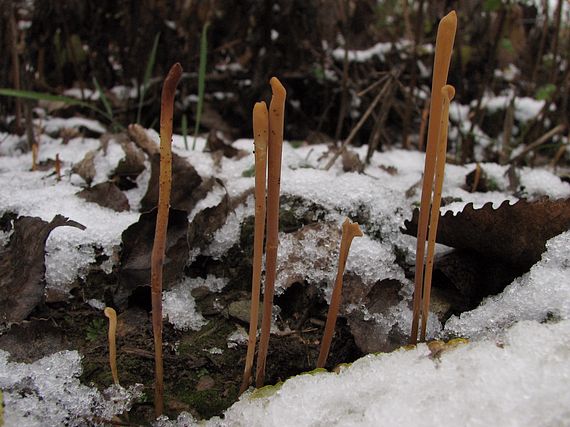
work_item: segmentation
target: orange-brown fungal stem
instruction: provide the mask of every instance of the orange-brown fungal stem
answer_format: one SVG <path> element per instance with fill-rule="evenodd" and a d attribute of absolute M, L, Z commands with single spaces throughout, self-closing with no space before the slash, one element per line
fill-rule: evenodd
<path fill-rule="evenodd" d="M 456 93 L 454 87 L 450 85 L 445 85 L 441 91 L 443 100 L 442 103 L 442 111 L 439 136 L 438 141 L 436 163 L 435 183 L 431 208 L 428 241 L 426 268 L 423 286 L 423 302 L 421 323 L 420 340 L 425 341 L 430 302 L 431 284 L 435 251 L 435 243 L 437 232 L 439 217 L 446 159 L 450 103 Z"/>
<path fill-rule="evenodd" d="M 55 166 L 56 179 L 57 181 L 61 181 L 61 161 L 58 153 L 57 155 L 56 153 L 55 164 L 54 168 Z"/>
<path fill-rule="evenodd" d="M 413 302 L 413 316 L 410 343 L 415 344 L 417 340 L 421 304 L 424 269 L 425 245 L 427 233 L 429 210 L 433 187 L 437 141 L 441 119 L 442 99 L 441 90 L 446 83 L 457 25 L 457 17 L 454 10 L 441 19 L 438 29 L 436 41 L 431 97 L 430 114 L 422 190 L 418 227 L 417 240 L 414 295 Z"/>
<path fill-rule="evenodd" d="M 161 98 L 160 135 L 160 159 L 159 192 L 158 206 L 154 242 L 151 257 L 151 289 L 152 317 L 155 353 L 155 411 L 157 417 L 163 413 L 163 367 L 162 344 L 162 273 L 166 244 L 170 197 L 172 181 L 172 154 L 171 149 L 174 99 L 176 88 L 182 74 L 182 66 L 177 62 L 171 67 L 164 81 Z"/>
<path fill-rule="evenodd" d="M 273 77 L 270 81 L 272 92 L 272 97 L 269 110 L 268 175 L 267 205 L 266 278 L 263 302 L 263 310 L 262 325 L 256 371 L 256 386 L 261 387 L 264 383 L 266 360 L 269 341 L 275 280 L 276 280 L 276 269 L 278 240 L 280 184 L 285 104 L 286 90 L 277 78 Z"/>
<path fill-rule="evenodd" d="M 117 352 L 116 351 L 116 336 L 117 318 L 116 311 L 110 307 L 106 307 L 104 311 L 105 316 L 109 319 L 108 337 L 109 345 L 109 361 L 113 379 L 114 384 L 119 384 L 118 373 L 116 359 Z"/>
<path fill-rule="evenodd" d="M 328 312 L 324 333 L 322 338 L 320 351 L 317 363 L 317 368 L 324 368 L 330 348 L 341 301 L 342 292 L 343 276 L 351 244 L 354 237 L 359 237 L 363 235 L 358 223 L 351 223 L 347 218 L 342 225 L 342 233 L 339 256 L 339 263 L 334 287 Z"/>
<path fill-rule="evenodd" d="M 251 383 L 258 324 L 263 247 L 266 213 L 266 182 L 268 137 L 269 133 L 268 110 L 265 102 L 259 102 L 254 105 L 253 114 L 254 148 L 255 154 L 255 214 L 254 237 L 254 247 L 252 271 L 252 289 L 248 345 L 245 365 L 242 384 L 240 390 L 240 395 L 248 388 Z"/>

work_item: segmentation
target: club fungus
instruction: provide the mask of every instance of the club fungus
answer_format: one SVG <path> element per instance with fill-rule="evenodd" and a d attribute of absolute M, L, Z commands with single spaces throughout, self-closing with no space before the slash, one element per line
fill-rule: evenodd
<path fill-rule="evenodd" d="M 255 154 L 255 214 L 254 237 L 254 247 L 252 273 L 252 290 L 248 346 L 242 384 L 240 390 L 240 395 L 248 388 L 251 382 L 257 332 L 259 310 L 261 274 L 266 211 L 266 186 L 268 131 L 268 110 L 265 102 L 259 102 L 254 105 L 253 115 L 254 150 Z"/>
<path fill-rule="evenodd" d="M 269 341 L 275 280 L 278 242 L 280 183 L 283 136 L 286 90 L 278 79 L 274 77 L 269 81 L 273 92 L 269 110 L 268 166 L 267 212 L 266 267 L 266 278 L 263 303 L 263 311 L 262 324 L 256 373 L 256 386 L 261 387 L 264 383 L 266 360 Z"/>
<path fill-rule="evenodd" d="M 163 413 L 163 368 L 162 345 L 162 272 L 165 254 L 171 186 L 172 186 L 172 154 L 171 149 L 174 101 L 175 91 L 182 74 L 182 66 L 177 62 L 171 67 L 164 81 L 161 97 L 160 138 L 160 170 L 158 206 L 154 242 L 151 257 L 151 288 L 152 318 L 155 353 L 155 411 L 157 417 Z"/>
<path fill-rule="evenodd" d="M 430 199 L 431 201 L 434 179 L 436 154 L 442 111 L 442 95 L 441 91 L 447 80 L 453 46 L 457 25 L 457 17 L 454 10 L 441 19 L 437 32 L 431 94 L 430 117 L 429 121 L 425 163 L 424 170 L 417 238 L 414 296 L 413 301 L 413 316 L 410 343 L 415 344 L 417 340 L 422 297 L 422 289 L 424 270 L 425 244 L 427 233 Z M 426 312 L 421 314 L 427 318 L 428 313 Z"/>
<path fill-rule="evenodd" d="M 341 301 L 342 292 L 343 276 L 351 244 L 354 237 L 359 237 L 363 235 L 358 223 L 351 223 L 348 218 L 342 223 L 342 234 L 340 247 L 338 268 L 336 278 L 327 316 L 326 324 L 319 355 L 317 363 L 317 368 L 324 368 L 330 348 Z"/>
<path fill-rule="evenodd" d="M 117 318 L 116 311 L 110 307 L 106 307 L 104 311 L 105 316 L 109 319 L 108 339 L 109 343 L 109 361 L 114 383 L 118 385 L 119 383 L 117 366 L 116 359 L 116 336 Z"/>
<path fill-rule="evenodd" d="M 449 116 L 449 109 L 450 103 L 456 93 L 454 87 L 450 85 L 446 85 L 442 89 L 443 104 L 436 156 L 435 177 L 435 182 L 431 207 L 428 240 L 428 244 L 426 266 L 423 288 L 423 298 L 422 317 L 420 337 L 421 342 L 425 340 L 428 315 L 429 311 L 431 288 L 431 283 L 435 250 L 435 243 L 437 232 L 444 174 L 446 158 Z"/>

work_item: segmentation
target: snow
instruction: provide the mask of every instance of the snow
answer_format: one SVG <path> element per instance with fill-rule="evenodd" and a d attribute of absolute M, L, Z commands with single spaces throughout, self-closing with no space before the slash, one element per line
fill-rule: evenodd
<path fill-rule="evenodd" d="M 84 231 L 70 227 L 59 227 L 51 232 L 46 245 L 46 280 L 48 289 L 66 294 L 71 284 L 78 278 L 85 277 L 91 264 L 95 264 L 95 248 L 102 249 L 102 253 L 110 257 L 121 242 L 121 233 L 130 225 L 138 220 L 139 214 L 134 212 L 116 212 L 93 203 L 89 203 L 74 195 L 82 189 L 69 180 L 56 181 L 53 171 L 30 172 L 31 153 L 0 158 L 0 206 L 6 211 L 40 218 L 48 222 L 57 214 L 61 214 L 87 227 Z M 99 146 L 99 140 L 75 138 L 66 145 L 62 145 L 60 139 L 53 139 L 44 135 L 41 140 L 39 160 L 55 159 L 55 153 L 59 153 L 63 164 L 63 174 L 68 173 L 72 163 L 80 161 L 86 152 Z M 108 157 L 104 157 L 102 153 L 96 155 L 96 164 L 105 176 L 108 172 L 111 164 L 119 161 L 115 146 L 124 154 L 118 145 L 110 143 Z"/>
<path fill-rule="evenodd" d="M 106 132 L 106 130 L 98 121 L 90 119 L 76 117 L 68 118 L 48 117 L 50 118 L 35 119 L 34 124 L 41 127 L 49 134 L 53 134 L 63 129 L 70 129 L 83 127 L 95 133 L 102 134 Z"/>
<path fill-rule="evenodd" d="M 8 362 L 8 352 L 0 350 L 0 387 L 3 391 L 5 410 L 4 421 L 6 426 L 45 427 L 67 425 L 85 425 L 87 420 L 94 422 L 95 418 L 109 420 L 115 415 L 127 411 L 142 394 L 142 385 L 136 384 L 126 389 L 119 386 L 112 386 L 101 392 L 96 389 L 80 384 L 79 377 L 81 373 L 81 357 L 77 351 L 63 351 L 43 358 L 31 364 Z"/>
<path fill-rule="evenodd" d="M 543 255 L 541 261 L 534 265 L 528 273 L 516 279 L 501 294 L 488 298 L 476 309 L 468 312 L 462 313 L 460 317 L 452 316 L 446 324 L 444 333 L 448 336 L 456 336 L 477 337 L 481 336 L 492 337 L 505 328 L 518 321 L 525 320 L 545 321 L 550 317 L 566 320 L 570 319 L 570 256 L 567 251 L 570 246 L 570 232 L 566 232 L 552 239 L 547 242 L 547 250 Z"/>
<path fill-rule="evenodd" d="M 249 393 L 227 410 L 223 419 L 217 418 L 204 422 L 209 426 L 428 425 L 570 425 L 570 302 L 570 262 L 566 251 L 570 244 L 570 231 L 550 240 L 543 258 L 526 274 L 514 280 L 501 294 L 485 299 L 478 308 L 442 323 L 431 313 L 428 320 L 428 337 L 468 337 L 471 341 L 434 357 L 426 344 L 388 354 L 369 355 L 342 369 L 339 374 L 321 373 L 290 378 L 278 389 Z M 337 270 L 340 227 L 344 218 L 358 219 L 366 235 L 353 241 L 346 268 L 368 288 L 387 278 L 402 282 L 401 301 L 384 314 L 370 313 L 357 301 L 343 308 L 343 314 L 356 313 L 382 327 L 409 333 L 412 284 L 396 261 L 396 253 L 403 253 L 410 264 L 415 258 L 415 238 L 401 234 L 400 228 L 420 200 L 420 189 L 409 191 L 421 181 L 424 153 L 395 149 L 374 153 L 366 173 L 343 172 L 340 159 L 325 172 L 327 145 L 293 147 L 285 142 L 281 180 L 282 206 L 299 220 L 308 212 L 321 214 L 317 226 L 308 226 L 295 233 L 281 233 L 278 260 L 277 294 L 298 277 L 317 286 L 328 301 Z M 63 181 L 57 182 L 52 171 L 30 172 L 31 153 L 22 153 L 22 138 L 0 133 L 0 205 L 3 211 L 39 217 L 48 222 L 59 213 L 88 227 L 84 231 L 64 226 L 53 230 L 46 245 L 46 280 L 48 289 L 66 295 L 72 285 L 85 276 L 95 264 L 95 254 L 101 252 L 110 258 L 104 269 L 109 273 L 124 230 L 139 219 L 138 207 L 149 180 L 150 167 L 137 178 L 138 187 L 126 192 L 132 211 L 118 213 L 80 199 L 75 195 L 86 184 L 70 171 L 89 151 L 95 151 L 96 183 L 106 181 L 124 155 L 119 144 L 111 142 L 105 155 L 98 139 L 74 138 L 64 145 L 62 139 L 40 134 L 40 161 L 53 160 L 58 153 L 63 163 Z M 0 386 L 4 392 L 7 425 L 60 425 L 91 416 L 109 417 L 126 409 L 136 392 L 120 392 L 117 404 L 107 402 L 112 391 L 100 392 L 79 383 L 80 357 L 77 352 L 63 352 L 30 364 L 9 363 L 7 353 L 0 353 Z M 196 150 L 186 150 L 182 136 L 173 136 L 173 151 L 188 160 L 205 180 L 213 176 L 221 180 L 188 216 L 191 221 L 203 209 L 217 205 L 226 197 L 242 197 L 252 190 L 254 178 L 243 176 L 253 165 L 252 140 L 236 140 L 232 146 L 250 153 L 238 159 L 223 158 L 216 164 L 209 153 L 204 153 L 205 140 L 199 137 Z M 443 194 L 456 200 L 440 210 L 458 212 L 469 202 L 477 208 L 488 202 L 518 201 L 508 193 L 507 166 L 483 162 L 482 167 L 496 186 L 496 192 L 470 193 L 464 189 L 465 177 L 476 165 L 447 165 Z M 185 278 L 163 294 L 165 319 L 180 330 L 199 330 L 206 322 L 190 292 L 203 286 L 217 293 L 229 282 L 227 277 Z M 213 242 L 201 254 L 220 259 L 239 241 L 243 221 L 254 213 L 252 195 L 230 212 L 223 227 L 215 233 Z M 521 169 L 521 187 L 528 197 L 570 198 L 570 185 L 545 169 Z M 515 116 L 520 122 L 535 117 L 543 104 L 523 98 L 515 98 Z M 83 126 L 95 129 L 102 125 L 77 119 L 55 120 L 47 116 L 41 123 L 50 134 L 64 127 Z M 452 121 L 469 129 L 469 107 L 454 103 L 451 109 Z M 505 94 L 485 99 L 486 109 L 505 108 L 510 98 Z M 181 414 L 176 422 L 163 418 L 157 425 L 192 425 L 198 422 L 188 414 Z M 228 349 L 245 341 L 243 328 L 228 335 Z M 363 159 L 368 147 L 349 148 Z M 0 243 L 7 244 L 9 233 L 1 233 Z M 219 348 L 208 348 L 213 355 L 224 351 Z M 102 301 L 90 300 L 92 307 L 99 307 Z M 159 140 L 154 130 L 150 137 Z"/>
<path fill-rule="evenodd" d="M 483 426 L 487 425 L 514 426 L 555 426 L 568 425 L 570 421 L 570 408 L 566 405 L 570 398 L 570 321 L 566 320 L 555 324 L 542 324 L 530 321 L 521 322 L 508 330 L 500 341 L 489 339 L 463 344 L 434 356 L 427 345 L 421 344 L 410 350 L 403 349 L 392 353 L 365 356 L 349 366 L 341 368 L 340 373 L 310 373 L 291 378 L 281 386 L 246 394 L 224 414 L 224 419 L 214 418 L 201 425 L 212 426 L 377 426 Z M 199 425 L 185 414 L 185 421 L 174 425 Z"/>
<path fill-rule="evenodd" d="M 390 42 L 383 43 L 382 41 L 367 49 L 359 50 L 348 50 L 348 60 L 354 62 L 366 62 L 374 57 L 378 57 L 381 61 L 385 61 L 385 55 L 393 50 L 399 52 L 412 46 L 412 42 L 408 40 L 402 40 L 394 43 Z M 344 59 L 346 50 L 343 48 L 339 48 L 332 50 L 331 54 L 334 59 L 338 61 L 343 61 Z M 425 48 L 430 50 L 430 45 Z"/>
<path fill-rule="evenodd" d="M 522 122 L 527 122 L 537 116 L 545 104 L 545 100 L 538 100 L 528 97 L 514 97 L 514 115 L 516 119 Z M 482 98 L 482 107 L 486 108 L 489 112 L 494 112 L 502 109 L 506 109 L 510 103 L 513 95 L 511 93 L 498 96 L 487 94 Z"/>
<path fill-rule="evenodd" d="M 163 318 L 168 320 L 176 329 L 183 330 L 198 330 L 207 323 L 203 316 L 197 310 L 195 301 L 191 293 L 194 288 L 205 287 L 214 292 L 220 292 L 227 283 L 227 280 L 213 276 L 208 276 L 206 279 L 200 278 L 191 279 L 185 278 L 171 288 L 171 290 L 163 292 Z"/>

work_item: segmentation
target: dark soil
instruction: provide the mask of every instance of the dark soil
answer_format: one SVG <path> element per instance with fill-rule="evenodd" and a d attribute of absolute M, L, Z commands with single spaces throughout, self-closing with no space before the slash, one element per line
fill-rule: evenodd
<path fill-rule="evenodd" d="M 198 307 L 209 322 L 198 331 L 178 331 L 165 321 L 164 325 L 165 413 L 172 417 L 183 411 L 188 411 L 198 418 L 208 418 L 220 414 L 237 400 L 245 363 L 246 343 L 229 348 L 227 338 L 239 325 L 247 330 L 247 325 L 230 317 L 227 308 L 232 301 L 250 297 L 246 291 L 231 288 L 218 294 L 204 293 L 197 298 Z M 96 387 L 102 390 L 113 383 L 108 359 L 107 320 L 101 311 L 86 304 L 80 294 L 68 303 L 49 304 L 37 309 L 27 322 L 12 327 L 8 332 L 0 337 L 0 348 L 9 350 L 14 361 L 30 362 L 58 351 L 76 349 L 83 355 L 82 383 Z M 285 332 L 271 336 L 267 362 L 266 385 L 275 384 L 297 374 L 315 369 L 326 316 L 326 303 L 316 295 L 309 297 L 298 290 L 303 287 L 294 285 L 275 302 L 281 308 L 276 325 Z M 144 396 L 122 420 L 137 424 L 145 424 L 154 417 L 153 389 L 154 375 L 154 356 L 150 304 L 150 292 L 148 288 L 140 288 L 130 300 L 128 308 L 118 314 L 117 342 L 118 350 L 117 361 L 120 384 L 126 386 L 137 383 L 144 384 Z M 330 369 L 340 363 L 351 362 L 361 356 L 343 319 L 339 319 L 327 365 Z M 97 275 L 91 275 L 84 287 L 94 293 L 104 294 L 107 284 Z M 207 351 L 215 348 L 220 349 L 222 354 Z"/>

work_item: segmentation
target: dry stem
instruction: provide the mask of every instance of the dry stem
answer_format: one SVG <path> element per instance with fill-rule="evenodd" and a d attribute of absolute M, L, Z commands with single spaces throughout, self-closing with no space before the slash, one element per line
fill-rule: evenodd
<path fill-rule="evenodd" d="M 164 81 L 161 100 L 160 135 L 160 164 L 159 195 L 155 234 L 151 258 L 152 317 L 155 353 L 155 411 L 157 417 L 163 413 L 163 371 L 162 338 L 162 271 L 165 254 L 172 176 L 172 155 L 171 148 L 174 99 L 176 88 L 182 74 L 182 66 L 177 62 L 171 68 Z"/>
<path fill-rule="evenodd" d="M 329 308 L 324 332 L 317 364 L 317 368 L 324 368 L 330 348 L 341 301 L 342 292 L 343 276 L 351 243 L 354 237 L 359 237 L 363 235 L 358 223 L 351 223 L 348 218 L 342 223 L 342 233 L 337 274 Z"/>
<path fill-rule="evenodd" d="M 260 295 L 260 288 L 266 212 L 266 184 L 267 162 L 268 128 L 268 111 L 265 102 L 257 102 L 253 110 L 253 122 L 255 157 L 255 216 L 254 239 L 254 247 L 252 273 L 252 289 L 249 334 L 247 353 L 242 384 L 240 390 L 240 395 L 248 388 L 251 382 L 257 332 Z"/>
<path fill-rule="evenodd" d="M 437 142 L 442 110 L 442 96 L 441 91 L 447 80 L 457 23 L 457 17 L 454 10 L 442 19 L 439 25 L 436 42 L 431 102 L 425 165 L 424 170 L 417 239 L 414 298 L 413 303 L 413 317 L 410 343 L 415 344 L 417 340 L 417 336 L 422 295 L 422 288 L 424 268 L 425 244 L 427 232 L 429 208 L 433 185 Z"/>
<path fill-rule="evenodd" d="M 38 170 L 37 169 L 38 163 L 39 147 L 38 143 L 34 143 L 33 145 L 32 143 L 32 166 L 31 170 L 34 171 Z"/>
<path fill-rule="evenodd" d="M 263 304 L 263 311 L 262 326 L 256 373 L 256 386 L 260 387 L 264 385 L 265 370 L 271 324 L 274 287 L 276 276 L 276 268 L 278 241 L 280 183 L 285 103 L 286 91 L 278 79 L 274 77 L 269 81 L 273 92 L 269 110 L 269 132 L 268 165 L 267 217 L 266 266 L 266 279 Z"/>
<path fill-rule="evenodd" d="M 56 179 L 58 182 L 61 181 L 61 161 L 58 153 L 56 154 L 55 163 L 55 167 Z"/>
<path fill-rule="evenodd" d="M 435 245 L 439 216 L 446 158 L 450 102 L 453 98 L 455 94 L 455 89 L 449 85 L 445 85 L 441 91 L 443 101 L 437 149 L 435 184 L 430 216 L 427 256 L 425 276 L 423 286 L 423 304 L 420 340 L 425 341 L 427 322 L 429 311 L 431 287 L 431 283 L 435 250 Z"/>
<path fill-rule="evenodd" d="M 116 337 L 117 317 L 116 312 L 113 308 L 107 307 L 104 311 L 105 316 L 109 319 L 108 339 L 109 343 L 109 361 L 114 383 L 118 385 L 119 383 L 117 366 L 116 359 Z"/>

